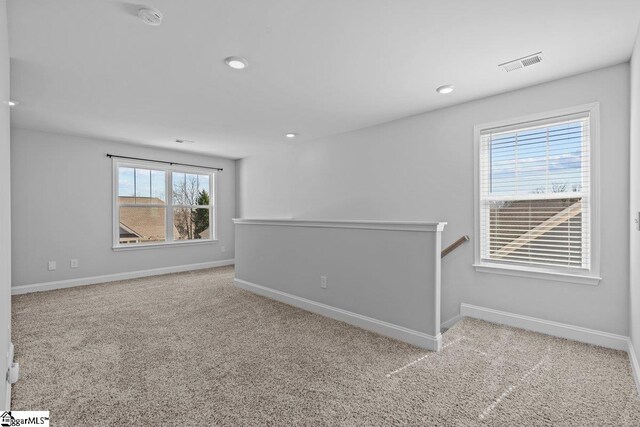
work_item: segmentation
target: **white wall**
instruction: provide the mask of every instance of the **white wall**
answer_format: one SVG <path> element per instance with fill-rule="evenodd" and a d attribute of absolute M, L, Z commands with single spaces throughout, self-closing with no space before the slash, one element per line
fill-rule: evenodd
<path fill-rule="evenodd" d="M 448 223 L 443 235 L 443 247 L 465 234 L 473 236 L 474 180 L 473 125 L 599 101 L 601 106 L 602 244 L 603 249 L 601 272 L 603 279 L 598 287 L 478 273 L 473 268 L 473 244 L 466 244 L 444 259 L 442 265 L 442 320 L 446 321 L 458 314 L 461 302 L 557 321 L 623 335 L 628 334 L 628 272 L 629 106 L 629 65 L 615 66 L 353 132 L 310 142 L 294 144 L 290 152 L 246 159 L 240 162 L 238 180 L 242 193 L 239 213 L 243 218 L 288 215 L 297 218 L 406 220 L 444 221 Z"/>
<path fill-rule="evenodd" d="M 244 212 L 248 212 L 256 218 L 287 218 L 293 215 L 292 207 L 294 203 L 293 196 L 294 181 L 292 169 L 295 161 L 294 154 L 294 145 L 278 151 L 266 152 L 257 157 L 250 157 L 237 161 L 236 173 L 237 199 L 237 212 L 239 216 Z"/>
<path fill-rule="evenodd" d="M 640 32 L 639 32 L 634 49 L 631 62 L 631 130 L 630 165 L 630 210 L 631 214 L 630 251 L 630 336 L 635 349 L 635 353 L 639 356 L 640 346 L 640 231 L 634 221 L 640 211 Z"/>
<path fill-rule="evenodd" d="M 234 257 L 234 230 L 232 219 L 235 214 L 235 161 L 100 140 L 18 129 L 13 128 L 11 141 L 13 237 L 12 251 L 13 286 L 72 279 L 230 259 Z M 106 157 L 107 153 L 136 157 L 164 160 L 225 168 L 218 175 L 218 242 L 184 246 L 112 251 L 112 161 Z M 57 271 L 47 271 L 48 260 L 57 260 Z M 73 257 L 79 259 L 79 268 L 70 270 L 70 261 Z"/>
<path fill-rule="evenodd" d="M 9 98 L 9 67 L 8 34 L 6 8 L 6 0 L 0 0 L 0 199 L 3 203 L 0 203 L 0 379 L 0 410 L 5 409 L 7 388 L 4 380 L 8 367 L 8 359 L 7 354 L 10 341 L 11 301 L 10 295 L 11 277 L 11 229 L 10 162 L 10 139 L 9 108 L 6 102 Z"/>

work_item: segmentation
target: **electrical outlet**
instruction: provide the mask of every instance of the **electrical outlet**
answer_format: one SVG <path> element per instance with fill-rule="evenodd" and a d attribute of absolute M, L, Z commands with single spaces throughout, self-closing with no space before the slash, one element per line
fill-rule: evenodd
<path fill-rule="evenodd" d="M 70 268 L 78 268 L 79 266 L 78 259 L 71 259 L 70 262 Z"/>
<path fill-rule="evenodd" d="M 327 287 L 327 277 L 325 276 L 321 276 L 320 281 L 320 287 L 324 289 L 328 288 Z"/>
<path fill-rule="evenodd" d="M 56 265 L 56 261 L 49 261 L 48 264 L 48 270 L 51 271 L 55 271 L 57 267 Z"/>
<path fill-rule="evenodd" d="M 221 246 L 221 252 L 226 252 L 226 247 L 225 246 Z"/>

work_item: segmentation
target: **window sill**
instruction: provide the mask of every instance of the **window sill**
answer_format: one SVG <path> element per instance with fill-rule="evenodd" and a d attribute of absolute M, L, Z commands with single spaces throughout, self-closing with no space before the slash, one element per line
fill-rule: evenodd
<path fill-rule="evenodd" d="M 124 251 L 144 249 L 155 249 L 171 247 L 175 247 L 197 245 L 209 244 L 218 242 L 218 239 L 204 240 L 198 239 L 200 240 L 186 241 L 169 242 L 154 244 L 147 244 L 129 245 L 113 246 L 112 249 L 114 251 Z"/>
<path fill-rule="evenodd" d="M 584 285 L 597 286 L 602 279 L 600 277 L 580 274 L 573 274 L 516 266 L 491 264 L 485 263 L 476 263 L 472 265 L 475 267 L 476 272 L 499 274 L 520 277 L 533 278 L 543 280 L 558 281 Z"/>

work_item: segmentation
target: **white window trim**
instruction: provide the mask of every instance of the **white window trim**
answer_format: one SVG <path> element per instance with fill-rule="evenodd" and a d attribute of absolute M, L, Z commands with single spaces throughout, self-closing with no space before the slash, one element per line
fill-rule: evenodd
<path fill-rule="evenodd" d="M 587 104 L 541 113 L 477 125 L 474 128 L 474 247 L 475 260 L 473 265 L 477 272 L 498 274 L 597 286 L 601 280 L 600 273 L 600 145 L 600 125 L 599 102 Z M 590 225 L 591 239 L 590 269 L 579 270 L 563 268 L 548 268 L 491 262 L 481 259 L 481 248 L 480 223 L 481 219 L 480 204 L 480 143 L 481 133 L 490 129 L 511 126 L 515 127 L 530 122 L 548 120 L 558 117 L 589 112 L 590 118 L 590 155 L 591 189 L 590 195 L 591 217 Z"/>
<path fill-rule="evenodd" d="M 130 161 L 112 158 L 112 251 L 120 251 L 188 246 L 216 243 L 218 234 L 218 202 L 217 198 L 218 194 L 218 178 L 216 170 L 204 169 L 195 167 L 166 165 L 160 164 L 156 162 L 140 161 Z M 166 195 L 167 200 L 165 205 L 166 213 L 166 239 L 164 242 L 141 244 L 119 244 L 119 221 L 118 204 L 119 180 L 118 167 L 146 168 L 181 173 L 194 173 L 212 175 L 213 179 L 210 181 L 209 188 L 212 198 L 211 215 L 215 218 L 210 225 L 212 228 L 212 238 L 206 239 L 182 240 L 170 240 L 172 237 L 169 231 L 173 229 L 168 225 L 173 223 L 173 207 L 172 202 L 169 198 L 170 194 Z M 170 173 L 165 173 L 165 189 L 169 188 L 170 184 Z"/>

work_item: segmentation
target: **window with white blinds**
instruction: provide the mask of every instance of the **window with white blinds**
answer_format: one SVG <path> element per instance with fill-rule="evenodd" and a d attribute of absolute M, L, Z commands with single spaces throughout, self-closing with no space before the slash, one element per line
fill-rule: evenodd
<path fill-rule="evenodd" d="M 586 110 L 530 121 L 478 129 L 478 141 L 479 257 L 476 262 L 568 271 L 590 271 L 592 266 L 592 132 L 592 110 Z"/>

